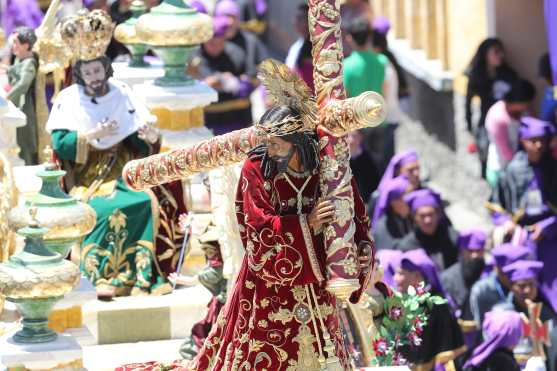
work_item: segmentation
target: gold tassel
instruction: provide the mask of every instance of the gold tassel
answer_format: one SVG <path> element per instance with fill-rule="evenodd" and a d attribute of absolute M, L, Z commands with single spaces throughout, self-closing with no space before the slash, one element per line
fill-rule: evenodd
<path fill-rule="evenodd" d="M 311 295 L 315 303 L 315 306 L 321 327 L 325 344 L 323 348 L 326 354 L 325 359 L 325 369 L 322 365 L 322 369 L 329 371 L 344 371 L 344 369 L 340 362 L 340 359 L 336 356 L 335 347 L 331 339 L 331 337 L 324 322 L 324 321 L 313 285 L 310 285 Z"/>

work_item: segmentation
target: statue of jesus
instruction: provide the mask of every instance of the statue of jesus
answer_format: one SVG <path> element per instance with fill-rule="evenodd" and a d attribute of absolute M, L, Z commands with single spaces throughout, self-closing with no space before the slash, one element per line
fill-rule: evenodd
<path fill-rule="evenodd" d="M 268 110 L 256 126 L 264 137 L 263 143 L 252 150 L 244 163 L 237 190 L 236 211 L 241 235 L 246 252 L 239 275 L 228 301 L 200 352 L 191 365 L 193 370 L 239 369 L 244 370 L 319 370 L 327 364 L 336 364 L 335 369 L 350 369 L 337 314 L 337 302 L 335 296 L 326 290 L 323 226 L 338 217 L 347 217 L 328 200 L 320 199 L 319 184 L 319 142 L 314 130 L 300 130 L 303 125 L 300 113 L 294 106 L 278 105 Z M 370 222 L 354 181 L 352 181 L 355 209 L 355 241 L 358 246 L 360 265 L 353 268 L 366 275 L 372 263 L 373 243 L 369 235 Z M 359 299 L 353 295 L 352 302 Z"/>

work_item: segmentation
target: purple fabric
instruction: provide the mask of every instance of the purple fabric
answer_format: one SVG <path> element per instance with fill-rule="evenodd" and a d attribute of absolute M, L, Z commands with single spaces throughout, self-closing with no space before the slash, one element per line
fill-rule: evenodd
<path fill-rule="evenodd" d="M 462 249 L 471 250 L 480 250 L 485 247 L 485 243 L 487 239 L 487 233 L 480 229 L 472 229 L 465 231 L 461 232 L 458 239 L 458 247 Z"/>
<path fill-rule="evenodd" d="M 261 16 L 265 14 L 267 10 L 268 7 L 267 2 L 266 0 L 255 0 L 255 7 L 257 15 Z"/>
<path fill-rule="evenodd" d="M 503 271 L 508 277 L 511 282 L 516 282 L 521 280 L 536 279 L 543 268 L 544 264 L 543 262 L 530 260 L 519 260 L 515 262 L 504 267 Z"/>
<path fill-rule="evenodd" d="M 213 37 L 224 37 L 231 25 L 231 22 L 228 17 L 224 16 L 213 17 L 213 28 L 214 32 Z"/>
<path fill-rule="evenodd" d="M 232 0 L 222 0 L 216 5 L 215 12 L 215 16 L 219 17 L 220 16 L 231 16 L 237 18 L 241 17 L 240 16 L 240 8 L 238 4 L 234 1 Z"/>
<path fill-rule="evenodd" d="M 35 29 L 40 25 L 44 16 L 38 5 L 37 0 L 0 0 L 1 8 L 0 6 L 1 16 L 1 25 L 6 35 L 6 36 L 11 35 L 16 27 L 25 26 Z"/>
<path fill-rule="evenodd" d="M 410 186 L 408 179 L 404 176 L 400 176 L 393 179 L 388 182 L 380 193 L 375 207 L 373 216 L 372 221 L 372 225 L 376 225 L 380 218 L 387 212 L 390 202 L 401 197 L 406 193 Z"/>
<path fill-rule="evenodd" d="M 505 222 L 513 220 L 512 219 L 512 215 L 511 217 L 508 213 L 498 212 L 493 212 L 491 216 L 493 224 L 496 226 L 500 226 L 504 224 Z"/>
<path fill-rule="evenodd" d="M 494 352 L 498 349 L 505 348 L 513 348 L 518 344 L 522 334 L 522 320 L 520 314 L 514 311 L 491 311 L 486 313 L 482 328 L 483 333 L 486 340 L 477 347 L 472 354 L 469 360 L 465 363 L 464 368 L 475 367 L 479 366 Z"/>
<path fill-rule="evenodd" d="M 495 265 L 501 269 L 508 265 L 520 260 L 531 258 L 533 252 L 532 249 L 524 245 L 514 245 L 510 243 L 506 243 L 496 247 L 492 249 L 491 253 L 495 261 Z"/>
<path fill-rule="evenodd" d="M 198 0 L 191 0 L 189 3 L 189 5 L 193 8 L 199 13 L 208 14 L 208 11 L 206 7 L 202 1 Z"/>
<path fill-rule="evenodd" d="M 373 31 L 377 32 L 381 34 L 387 34 L 391 27 L 391 24 L 389 20 L 385 17 L 381 16 L 376 16 L 378 17 L 375 17 L 372 23 L 372 25 Z"/>
<path fill-rule="evenodd" d="M 394 276 L 396 271 L 400 265 L 400 262 L 404 252 L 397 250 L 384 249 L 377 251 L 376 256 L 380 263 L 383 268 L 383 277 L 382 281 L 390 287 L 396 287 L 396 283 L 394 280 Z"/>
<path fill-rule="evenodd" d="M 521 139 L 529 139 L 539 137 L 549 137 L 555 134 L 555 129 L 551 122 L 541 120 L 533 117 L 522 117 L 520 125 L 519 134 Z"/>
<path fill-rule="evenodd" d="M 378 191 L 381 192 L 382 190 L 388 183 L 390 181 L 396 177 L 401 166 L 410 163 L 417 162 L 419 161 L 417 152 L 414 150 L 407 150 L 395 155 L 390 161 L 386 169 L 380 182 L 378 187 Z"/>
<path fill-rule="evenodd" d="M 240 86 L 237 94 L 236 95 L 243 98 L 248 97 L 254 90 L 254 84 L 248 79 L 241 78 L 240 81 Z"/>
<path fill-rule="evenodd" d="M 435 192 L 430 189 L 419 189 L 421 190 L 414 191 L 405 195 L 404 199 L 409 205 L 413 213 L 414 213 L 421 207 L 429 206 L 437 209 L 441 207 L 441 198 L 439 194 Z"/>
<path fill-rule="evenodd" d="M 553 0 L 545 0 L 544 7 L 546 28 L 547 32 L 548 46 L 551 67 L 553 80 L 553 84 L 556 85 L 557 83 L 557 19 L 557 1 Z"/>
<path fill-rule="evenodd" d="M 442 295 L 448 301 L 450 306 L 456 311 L 458 307 L 456 303 L 449 293 L 445 291 L 440 281 L 436 265 L 423 249 L 415 249 L 403 253 L 400 259 L 400 268 L 410 271 L 419 272 L 424 278 L 429 286 L 438 293 Z"/>

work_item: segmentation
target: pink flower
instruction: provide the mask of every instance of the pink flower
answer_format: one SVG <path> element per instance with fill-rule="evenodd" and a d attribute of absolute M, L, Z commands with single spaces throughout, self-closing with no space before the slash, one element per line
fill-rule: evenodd
<path fill-rule="evenodd" d="M 407 361 L 400 353 L 396 352 L 395 352 L 393 356 L 392 365 L 395 366 L 402 366 L 407 365 Z"/>
<path fill-rule="evenodd" d="M 422 341 L 422 340 L 416 332 L 411 332 L 409 335 L 409 339 L 412 345 L 417 347 L 421 345 Z"/>
<path fill-rule="evenodd" d="M 399 320 L 402 316 L 403 312 L 401 307 L 397 306 L 394 306 L 390 309 L 389 314 L 389 318 L 396 321 L 397 320 Z"/>
<path fill-rule="evenodd" d="M 423 285 L 419 285 L 416 289 L 416 292 L 418 296 L 424 295 L 426 292 L 426 291 Z"/>
<path fill-rule="evenodd" d="M 416 317 L 413 324 L 415 328 L 415 332 L 419 335 L 423 332 L 424 323 L 417 317 Z"/>

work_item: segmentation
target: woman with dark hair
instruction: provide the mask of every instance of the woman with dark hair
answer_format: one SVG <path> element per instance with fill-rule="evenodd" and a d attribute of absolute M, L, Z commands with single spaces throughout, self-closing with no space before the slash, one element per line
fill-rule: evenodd
<path fill-rule="evenodd" d="M 482 328 L 485 339 L 473 352 L 470 358 L 464 365 L 464 369 L 468 371 L 519 371 L 520 367 L 515 359 L 513 355 L 512 349 L 517 346 L 522 335 L 523 325 L 519 312 L 510 311 L 491 311 L 487 313 Z"/>
<path fill-rule="evenodd" d="M 472 122 L 472 99 L 476 96 L 480 98 L 480 117 L 476 127 L 475 134 L 476 142 L 482 167 L 482 176 L 485 176 L 486 170 L 488 141 L 485 126 L 485 121 L 489 108 L 496 102 L 501 99 L 510 89 L 512 82 L 517 79 L 517 73 L 509 66 L 505 60 L 504 48 L 502 42 L 496 38 L 488 38 L 481 43 L 477 51 L 465 73 L 468 78 L 468 85 L 465 104 L 466 112 L 467 130 L 472 132 L 474 126 Z"/>
<path fill-rule="evenodd" d="M 487 161 L 486 166 L 486 178 L 488 182 L 492 187 L 496 187 L 498 177 L 501 170 L 504 170 L 507 165 L 512 159 L 519 147 L 519 129 L 521 117 L 529 110 L 536 93 L 535 87 L 527 80 L 519 79 L 513 83 L 509 91 L 504 95 L 503 99 L 494 104 L 489 110 L 486 116 L 485 127 L 487 131 L 489 140 Z"/>
<path fill-rule="evenodd" d="M 409 205 L 404 201 L 403 196 L 411 188 L 411 184 L 405 176 L 399 176 L 391 181 L 386 186 L 380 196 L 381 200 L 377 203 L 379 207 L 375 209 L 376 215 L 377 223 L 373 225 L 373 235 L 375 239 L 375 245 L 378 250 L 387 249 L 396 249 L 400 240 L 413 231 L 413 224 L 411 218 Z"/>

